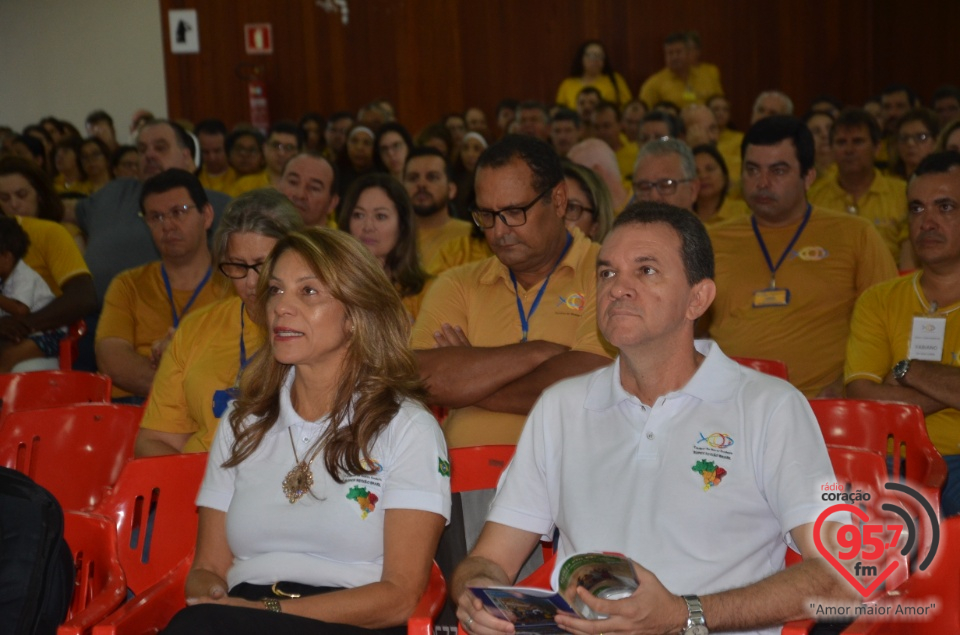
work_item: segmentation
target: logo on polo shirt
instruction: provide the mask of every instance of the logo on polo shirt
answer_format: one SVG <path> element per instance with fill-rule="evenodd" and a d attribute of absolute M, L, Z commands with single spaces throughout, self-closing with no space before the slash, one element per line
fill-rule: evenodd
<path fill-rule="evenodd" d="M 804 261 L 818 261 L 826 259 L 829 255 L 829 251 L 823 247 L 817 246 L 805 246 L 796 251 L 796 254 L 798 258 Z"/>
<path fill-rule="evenodd" d="M 586 301 L 583 293 L 571 293 L 568 297 L 559 296 L 559 300 L 556 306 L 564 306 L 581 313 L 584 310 Z"/>
<path fill-rule="evenodd" d="M 725 469 L 717 466 L 714 462 L 701 459 L 694 464 L 691 469 L 702 476 L 704 485 L 703 487 L 704 491 L 709 491 L 710 489 L 719 485 L 722 479 L 727 473 Z"/>
<path fill-rule="evenodd" d="M 356 501 L 360 507 L 361 515 L 361 519 L 366 519 L 369 513 L 374 511 L 379 498 L 375 493 L 369 492 L 366 488 L 359 486 L 352 486 L 346 496 L 347 499 Z"/>

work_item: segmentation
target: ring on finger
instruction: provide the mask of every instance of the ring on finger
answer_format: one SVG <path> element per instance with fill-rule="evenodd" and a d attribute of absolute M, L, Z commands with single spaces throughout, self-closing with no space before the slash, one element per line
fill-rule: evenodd
<path fill-rule="evenodd" d="M 472 617 L 468 617 L 468 618 L 465 625 L 468 629 L 471 627 L 474 621 L 474 620 Z"/>

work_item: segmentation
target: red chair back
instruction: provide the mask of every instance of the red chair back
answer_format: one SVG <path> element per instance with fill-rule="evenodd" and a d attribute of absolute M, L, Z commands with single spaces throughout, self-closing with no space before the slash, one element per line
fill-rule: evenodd
<path fill-rule="evenodd" d="M 449 457 L 451 465 L 451 493 L 496 488 L 500 475 L 509 463 L 516 449 L 514 445 L 491 445 L 449 449 Z"/>
<path fill-rule="evenodd" d="M 135 459 L 127 463 L 111 493 L 96 507 L 96 512 L 110 518 L 115 522 L 118 539 L 119 557 L 129 587 L 135 594 L 143 591 L 171 572 L 179 562 L 191 554 L 195 544 L 198 520 L 195 500 L 205 469 L 207 453 L 174 455 Z"/>
<path fill-rule="evenodd" d="M 116 532 L 110 521 L 103 517 L 67 511 L 64 515 L 64 535 L 73 555 L 75 570 L 74 593 L 66 620 L 58 629 L 58 635 L 81 635 L 87 632 L 98 620 L 120 606 L 126 595 L 126 584 L 117 555 Z"/>
<path fill-rule="evenodd" d="M 116 482 L 125 463 L 133 457 L 133 449 L 143 409 L 135 406 L 100 403 L 85 404 L 11 412 L 0 427 L 0 464 L 26 474 L 52 492 L 65 510 L 90 510 L 98 503 L 112 484 Z"/>
<path fill-rule="evenodd" d="M 112 381 L 107 375 L 63 370 L 0 374 L 0 422 L 9 412 L 90 402 L 109 403 L 111 399 Z"/>
<path fill-rule="evenodd" d="M 788 370 L 786 363 L 778 360 L 772 360 L 755 358 L 735 357 L 731 357 L 731 359 L 742 365 L 757 371 L 777 377 L 789 381 Z"/>
<path fill-rule="evenodd" d="M 898 480 L 901 475 L 920 488 L 939 515 L 940 490 L 946 479 L 947 471 L 946 464 L 929 439 L 922 411 L 918 406 L 901 403 L 846 399 L 813 399 L 810 404 L 818 420 L 825 442 L 829 445 L 843 446 L 867 449 L 891 458 L 893 465 L 893 475 Z"/>
<path fill-rule="evenodd" d="M 60 370 L 67 371 L 72 370 L 74 361 L 78 358 L 78 345 L 79 341 L 86 333 L 86 325 L 85 321 L 81 319 L 69 326 L 67 333 L 60 342 L 59 353 L 59 364 Z"/>

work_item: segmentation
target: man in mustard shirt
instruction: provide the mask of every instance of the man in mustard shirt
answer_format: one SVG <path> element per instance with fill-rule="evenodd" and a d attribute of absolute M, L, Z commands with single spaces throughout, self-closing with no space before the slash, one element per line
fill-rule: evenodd
<path fill-rule="evenodd" d="M 709 97 L 724 93 L 719 81 L 720 76 L 692 67 L 688 47 L 688 38 L 686 32 L 678 32 L 669 35 L 664 41 L 665 68 L 648 78 L 642 85 L 639 95 L 641 100 L 650 107 L 662 101 L 672 102 L 679 108 L 695 103 L 704 104 Z"/>
<path fill-rule="evenodd" d="M 883 175 L 874 166 L 874 157 L 880 142 L 881 132 L 874 118 L 862 109 L 850 109 L 842 112 L 831 128 L 830 141 L 837 164 L 837 174 L 821 180 L 811 188 L 808 197 L 811 203 L 838 212 L 845 212 L 865 218 L 873 223 L 902 269 L 908 268 L 901 258 L 901 248 L 906 246 L 909 257 L 906 197 L 906 184 L 900 179 Z"/>
<path fill-rule="evenodd" d="M 913 403 L 922 407 L 931 440 L 947 462 L 948 478 L 941 497 L 943 516 L 960 514 L 960 152 L 943 152 L 928 156 L 921 162 L 908 185 L 909 231 L 911 242 L 922 270 L 912 275 L 898 278 L 870 288 L 858 299 L 853 316 L 844 372 L 848 397 Z"/>
<path fill-rule="evenodd" d="M 160 260 L 123 272 L 114 278 L 107 290 L 96 334 L 96 355 L 98 367 L 114 381 L 114 400 L 120 398 L 131 403 L 141 403 L 149 391 L 162 352 L 180 321 L 189 312 L 221 298 L 212 280 L 211 254 L 207 244 L 207 232 L 213 224 L 214 212 L 196 176 L 183 170 L 171 169 L 150 178 L 143 185 L 140 200 L 142 219 L 149 229 L 160 255 Z"/>
<path fill-rule="evenodd" d="M 468 236 L 472 230 L 469 222 L 452 217 L 450 203 L 456 196 L 457 188 L 451 177 L 449 165 L 445 156 L 434 148 L 420 147 L 411 150 L 406 161 L 403 176 L 404 184 L 412 202 L 415 215 L 417 234 L 417 245 L 422 263 L 427 263 L 433 260 L 440 248 L 448 241 Z"/>
<path fill-rule="evenodd" d="M 569 234 L 564 223 L 567 193 L 559 157 L 546 143 L 526 136 L 509 135 L 483 152 L 477 165 L 475 218 L 496 256 L 445 272 L 438 278 L 426 296 L 412 334 L 412 341 L 432 402 L 453 408 L 443 427 L 450 447 L 516 443 L 530 408 L 544 388 L 563 378 L 587 372 L 610 362 L 611 357 L 602 344 L 596 325 L 596 256 L 599 247 L 579 232 Z"/>
<path fill-rule="evenodd" d="M 717 297 L 708 314 L 709 333 L 730 356 L 779 360 L 786 362 L 791 382 L 808 397 L 841 395 L 845 349 L 854 302 L 871 285 L 896 277 L 894 261 L 875 228 L 863 218 L 810 206 L 805 192 L 815 178 L 813 136 L 804 124 L 794 117 L 773 116 L 756 122 L 745 135 L 743 159 L 743 193 L 751 214 L 708 227 L 715 250 Z"/>
<path fill-rule="evenodd" d="M 238 173 L 228 164 L 226 146 L 227 130 L 225 124 L 219 119 L 208 119 L 200 122 L 196 125 L 194 132 L 199 142 L 202 161 L 202 166 L 198 177 L 201 183 L 205 188 L 221 192 L 226 194 L 238 178 Z"/>

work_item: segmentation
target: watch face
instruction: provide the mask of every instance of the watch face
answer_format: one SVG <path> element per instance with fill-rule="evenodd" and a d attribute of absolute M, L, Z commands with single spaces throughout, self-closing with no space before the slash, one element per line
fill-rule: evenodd
<path fill-rule="evenodd" d="M 706 626 L 702 625 L 695 625 L 688 628 L 684 631 L 684 635 L 709 635 L 709 632 Z"/>

